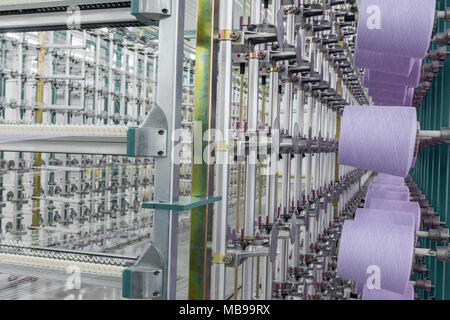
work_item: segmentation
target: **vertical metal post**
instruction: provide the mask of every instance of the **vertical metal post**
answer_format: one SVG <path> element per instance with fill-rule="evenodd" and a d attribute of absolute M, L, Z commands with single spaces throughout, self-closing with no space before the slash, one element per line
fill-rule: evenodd
<path fill-rule="evenodd" d="M 158 90 L 157 103 L 166 115 L 169 133 L 174 133 L 181 128 L 181 114 L 183 67 L 184 33 L 184 23 L 185 5 L 184 1 L 172 1 L 172 15 L 160 21 L 159 33 L 160 37 L 159 43 L 160 61 L 158 72 L 158 85 L 165 90 Z M 178 238 L 178 215 L 177 211 L 161 210 L 155 210 L 153 229 L 153 244 L 158 249 L 162 259 L 163 269 L 163 287 L 161 299 L 175 300 L 176 296 L 177 246 Z M 179 142 L 169 138 L 166 158 L 159 158 L 155 160 L 155 201 L 173 202 L 179 199 L 179 167 L 178 162 L 174 161 L 176 147 Z"/>
<path fill-rule="evenodd" d="M 338 160 L 338 153 L 336 152 L 334 157 L 335 161 L 335 167 L 334 178 L 335 182 L 339 181 L 340 177 L 340 168 Z M 336 126 L 335 139 L 339 141 L 340 131 L 341 119 L 341 115 L 337 112 L 336 121 Z M 335 198 L 334 201 L 334 215 L 336 218 L 339 214 L 339 198 Z M 337 91 L 338 95 L 342 95 L 342 81 L 341 77 L 338 77 L 337 84 Z"/>
<path fill-rule="evenodd" d="M 197 31 L 195 99 L 194 120 L 194 150 L 192 176 L 192 196 L 208 197 L 214 194 L 214 177 L 213 166 L 209 164 L 209 159 L 203 159 L 203 150 L 210 157 L 212 149 L 210 145 L 211 131 L 215 126 L 216 112 L 215 108 L 217 83 L 216 85 L 217 61 L 217 41 L 213 38 L 218 34 L 217 17 L 219 7 L 217 0 L 198 0 L 197 5 Z M 211 265 L 211 249 L 212 213 L 213 205 L 191 209 L 191 227 L 189 273 L 189 300 L 205 300 L 210 298 Z M 204 134 L 208 132 L 208 137 L 203 138 Z M 225 197 L 223 201 L 228 201 Z"/>
<path fill-rule="evenodd" d="M 256 196 L 257 157 L 256 151 L 250 151 L 247 161 L 246 181 L 245 220 L 245 224 L 244 237 L 253 237 L 254 233 L 255 202 Z M 249 54 L 249 88 L 248 123 L 248 134 L 256 134 L 258 126 L 259 92 L 259 59 L 258 48 L 254 48 L 254 51 Z M 253 297 L 253 258 L 249 258 L 244 264 L 244 269 L 243 298 L 250 301 Z M 261 0 L 252 0 L 252 9 L 251 24 L 259 24 L 261 21 Z"/>
<path fill-rule="evenodd" d="M 267 216 L 267 221 L 270 225 L 273 223 L 277 205 L 278 189 L 278 154 L 276 158 L 272 157 L 271 165 L 271 171 L 268 177 Z M 280 115 L 279 102 L 279 75 L 277 71 L 270 73 L 270 83 L 271 89 L 270 98 L 271 102 L 270 115 L 270 124 L 273 129 L 275 119 L 279 119 Z M 266 258 L 265 290 L 265 300 L 272 300 L 273 269 L 273 265 L 269 258 Z M 281 1 L 277 0 L 272 0 L 272 24 L 277 25 L 277 14 L 281 6 Z"/>
<path fill-rule="evenodd" d="M 220 5 L 219 30 L 220 34 L 219 55 L 217 90 L 217 134 L 222 136 L 223 143 L 219 143 L 221 147 L 216 150 L 216 192 L 218 196 L 222 196 L 223 200 L 217 203 L 217 208 L 213 217 L 213 253 L 218 254 L 224 254 L 226 250 L 226 244 L 228 200 L 229 154 L 228 150 L 231 106 L 232 94 L 232 47 L 231 34 L 233 26 L 233 13 L 234 1 L 221 0 Z M 213 264 L 212 275 L 212 289 L 213 299 L 221 300 L 225 300 L 226 279 L 225 264 Z"/>
<path fill-rule="evenodd" d="M 44 100 L 44 86 L 45 84 L 43 78 L 45 71 L 45 61 L 46 49 L 44 48 L 40 48 L 38 54 L 38 73 L 40 77 L 37 84 L 37 106 L 42 107 Z M 33 216 L 32 223 L 33 227 L 39 227 L 40 223 L 40 200 L 33 200 Z M 40 171 L 36 171 L 34 178 L 34 190 L 33 197 L 40 197 L 41 187 L 41 178 Z M 39 108 L 36 112 L 36 123 L 39 124 L 43 123 L 43 109 Z M 35 162 L 34 164 L 37 168 L 42 166 L 42 153 L 35 153 Z M 45 46 L 46 37 L 46 33 L 42 31 L 39 35 L 39 43 L 41 46 Z"/>

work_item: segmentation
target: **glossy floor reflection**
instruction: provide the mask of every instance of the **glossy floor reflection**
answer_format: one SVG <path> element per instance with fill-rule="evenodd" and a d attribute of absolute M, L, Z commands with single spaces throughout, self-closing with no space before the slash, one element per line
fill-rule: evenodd
<path fill-rule="evenodd" d="M 59 281 L 42 278 L 34 278 L 29 276 L 0 274 L 0 300 L 106 300 L 122 300 L 121 289 L 94 285 L 81 284 L 80 290 L 73 289 L 68 291 L 65 281 Z M 190 229 L 190 223 L 188 217 L 182 216 L 179 223 L 177 287 L 177 299 L 188 299 L 188 294 L 189 251 Z M 114 254 L 129 256 L 137 256 L 141 255 L 150 243 L 149 239 L 134 243 L 120 249 L 108 252 Z M 232 296 L 234 287 L 234 269 L 231 268 L 227 270 L 227 296 Z M 231 218 L 229 222 L 231 225 L 235 222 Z"/>

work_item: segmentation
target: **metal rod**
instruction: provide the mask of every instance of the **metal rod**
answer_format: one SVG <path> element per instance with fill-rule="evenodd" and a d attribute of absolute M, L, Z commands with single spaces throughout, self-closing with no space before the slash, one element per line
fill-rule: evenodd
<path fill-rule="evenodd" d="M 38 53 L 38 74 L 42 77 L 45 73 L 45 49 L 40 49 Z M 41 78 L 37 84 L 37 105 L 39 106 L 44 103 L 44 82 Z M 37 171 L 34 178 L 34 188 L 33 197 L 40 197 L 41 193 L 41 176 L 39 171 Z M 39 227 L 40 223 L 40 209 L 35 209 L 33 216 L 33 227 Z M 35 161 L 34 165 L 38 167 L 42 166 L 42 153 L 35 153 Z M 36 123 L 43 123 L 43 110 L 37 110 L 36 115 Z M 39 35 L 39 45 L 45 45 L 46 37 L 46 33 L 42 31 Z M 33 200 L 33 208 L 40 208 L 40 200 Z"/>
<path fill-rule="evenodd" d="M 165 52 L 160 57 L 160 62 L 158 70 L 158 85 L 165 89 L 158 90 L 157 101 L 166 116 L 168 124 L 168 132 L 174 132 L 181 127 L 181 111 L 180 107 L 182 100 L 183 64 L 185 1 L 172 1 L 171 16 L 160 21 L 159 34 L 159 52 Z M 163 287 L 161 299 L 175 300 L 176 295 L 177 250 L 178 242 L 178 212 L 166 210 L 155 210 L 153 226 L 153 243 L 161 255 L 163 266 Z M 155 160 L 155 181 L 159 181 L 155 186 L 155 192 L 154 196 L 156 201 L 173 202 L 179 199 L 179 165 L 173 159 L 178 142 L 170 141 L 168 145 L 166 158 L 159 158 Z M 167 38 L 167 34 L 172 35 Z"/>
<path fill-rule="evenodd" d="M 215 75 L 217 71 L 216 63 L 217 43 L 213 40 L 218 31 L 218 14 L 219 6 L 217 0 L 198 0 L 197 5 L 197 45 L 196 56 L 194 126 L 194 153 L 192 171 L 192 196 L 208 197 L 214 194 L 214 171 L 209 158 L 211 154 L 211 130 L 215 128 L 216 105 L 216 95 L 217 85 Z M 210 298 L 211 272 L 210 268 L 211 248 L 207 242 L 211 241 L 212 221 L 212 205 L 196 208 L 191 210 L 191 230 L 189 268 L 189 300 L 206 300 Z M 208 141 L 203 141 L 202 137 L 208 132 Z M 203 159 L 203 150 L 208 155 L 208 159 Z M 197 134 L 200 139 L 196 139 Z M 228 201 L 225 197 L 223 201 Z"/>
<path fill-rule="evenodd" d="M 420 138 L 441 138 L 441 131 L 428 131 L 420 130 L 418 136 Z"/>
<path fill-rule="evenodd" d="M 246 186 L 245 190 L 246 194 L 245 207 L 245 224 L 244 237 L 253 237 L 254 235 L 256 186 L 255 184 L 257 172 L 257 155 L 255 151 L 251 151 L 247 159 L 246 170 Z M 249 101 L 247 118 L 248 122 L 248 132 L 253 135 L 258 129 L 259 94 L 259 61 L 257 53 L 257 48 L 256 46 L 249 60 L 249 89 L 248 93 L 249 97 Z M 254 259 L 251 258 L 244 262 L 244 281 L 243 285 L 244 299 L 249 300 L 253 300 L 253 263 Z M 261 21 L 261 0 L 251 0 L 252 8 L 251 20 L 253 24 L 259 24 Z"/>
<path fill-rule="evenodd" d="M 422 248 L 415 248 L 415 255 L 422 256 L 427 256 L 432 257 L 436 256 L 436 251 L 430 249 Z"/>
<path fill-rule="evenodd" d="M 428 238 L 429 236 L 429 232 L 421 231 L 417 231 L 416 234 L 416 236 L 421 237 Z"/>
<path fill-rule="evenodd" d="M 222 135 L 222 148 L 216 149 L 216 194 L 222 196 L 223 201 L 220 201 L 217 205 L 213 219 L 213 253 L 222 254 L 226 252 L 227 231 L 228 219 L 228 211 L 229 161 L 229 152 L 228 148 L 229 138 L 229 132 L 231 121 L 231 112 L 230 108 L 232 99 L 232 44 L 231 39 L 226 38 L 221 40 L 219 46 L 219 58 L 217 88 L 217 128 L 218 134 Z M 226 296 L 226 272 L 224 264 L 213 264 L 212 275 L 212 299 L 224 300 Z M 234 1 L 220 1 L 219 30 L 232 30 L 233 26 L 233 17 Z"/>

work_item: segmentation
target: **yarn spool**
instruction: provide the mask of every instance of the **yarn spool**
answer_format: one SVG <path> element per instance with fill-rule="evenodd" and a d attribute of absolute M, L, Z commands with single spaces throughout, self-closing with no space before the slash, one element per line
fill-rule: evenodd
<path fill-rule="evenodd" d="M 370 89 L 374 89 L 387 91 L 394 92 L 398 92 L 407 88 L 406 86 L 402 85 L 390 84 L 383 82 L 376 82 L 370 81 L 366 80 L 368 81 L 364 81 L 364 86 Z"/>
<path fill-rule="evenodd" d="M 365 284 L 365 282 L 361 282 L 363 283 L 357 283 L 356 286 L 356 290 L 355 290 L 357 294 L 361 294 L 363 292 Z"/>
<path fill-rule="evenodd" d="M 367 80 L 369 81 L 390 83 L 400 85 L 402 85 L 415 88 L 419 85 L 421 73 L 422 61 L 423 60 L 417 59 L 414 62 L 411 72 L 408 76 L 405 76 L 376 71 L 372 71 L 367 69 L 365 71 L 367 74 Z"/>
<path fill-rule="evenodd" d="M 376 106 L 385 106 L 383 107 L 392 106 L 403 106 L 404 102 L 405 104 L 405 99 L 401 100 L 385 99 L 376 98 L 374 99 L 373 99 L 375 107 Z"/>
<path fill-rule="evenodd" d="M 357 209 L 355 214 L 354 221 L 369 221 L 379 223 L 383 223 L 407 226 L 412 228 L 413 230 L 418 231 L 420 230 L 420 207 L 415 205 L 409 206 L 402 206 L 402 204 L 407 204 L 410 202 L 398 201 L 393 201 L 398 203 L 396 204 L 392 204 L 392 207 L 386 206 L 381 206 L 381 208 Z M 382 202 L 386 202 L 387 200 L 376 199 L 377 200 Z M 415 241 L 417 241 L 419 237 L 415 237 Z M 372 198 L 371 203 L 373 203 L 375 199 L 373 199 Z"/>
<path fill-rule="evenodd" d="M 378 94 L 379 95 L 375 95 L 371 96 L 373 101 L 374 101 L 374 104 L 380 106 L 403 106 L 404 104 L 406 99 L 406 95 L 405 94 L 405 98 L 389 98 L 383 97 Z"/>
<path fill-rule="evenodd" d="M 388 200 L 405 201 L 409 201 L 409 191 L 407 192 L 384 191 L 382 190 L 369 190 L 367 193 L 365 200 L 365 208 L 369 208 L 369 204 L 370 204 L 372 199 L 383 199 Z"/>
<path fill-rule="evenodd" d="M 409 192 L 409 191 L 408 187 L 399 185 L 388 184 L 380 183 L 373 183 L 369 186 L 368 190 L 380 190 L 384 191 L 401 192 Z"/>
<path fill-rule="evenodd" d="M 346 107 L 342 119 L 339 146 L 339 164 L 351 166 L 361 169 L 384 173 L 401 177 L 406 177 L 410 169 L 414 155 L 417 130 L 417 117 L 415 108 L 401 107 Z"/>
<path fill-rule="evenodd" d="M 414 95 L 414 88 L 408 88 L 406 97 L 405 101 L 404 106 L 412 106 L 413 99 Z"/>
<path fill-rule="evenodd" d="M 373 180 L 373 183 L 382 182 L 382 183 L 386 182 L 397 183 L 402 185 L 406 182 L 404 182 L 404 178 L 396 176 L 388 175 L 379 173 Z"/>
<path fill-rule="evenodd" d="M 390 100 L 397 101 L 401 101 L 401 105 L 403 105 L 406 98 L 407 90 L 406 86 L 404 89 L 395 92 L 382 90 L 377 89 L 369 88 L 368 94 L 375 99 L 376 98 L 385 100 L 390 101 Z"/>
<path fill-rule="evenodd" d="M 390 291 L 382 289 L 369 289 L 366 284 L 364 287 L 362 296 L 362 300 L 414 300 L 414 287 L 412 284 L 408 284 L 406 288 L 405 292 L 406 293 L 400 294 Z"/>
<path fill-rule="evenodd" d="M 415 202 L 390 200 L 373 198 L 370 200 L 369 207 L 370 209 L 391 210 L 397 212 L 405 212 L 409 214 L 414 217 L 415 225 L 415 230 L 418 231 L 420 230 L 421 222 L 421 211 L 419 203 Z"/>
<path fill-rule="evenodd" d="M 436 0 L 398 0 L 394 1 L 378 0 L 366 0 L 361 3 L 359 10 L 358 28 L 357 31 L 357 46 L 361 50 L 423 59 L 427 53 L 431 39 L 435 18 L 435 12 Z"/>
<path fill-rule="evenodd" d="M 391 181 L 387 180 L 379 180 L 372 182 L 371 186 L 372 185 L 380 185 L 378 184 L 389 186 L 398 187 L 402 187 L 406 186 L 404 182 Z"/>
<path fill-rule="evenodd" d="M 392 175 L 380 173 L 377 176 L 377 177 L 388 178 L 396 180 L 400 180 L 400 178 Z"/>
<path fill-rule="evenodd" d="M 410 57 L 401 56 L 395 55 L 390 55 L 378 52 L 368 51 L 362 50 L 358 48 L 358 40 L 355 45 L 354 59 L 354 63 L 356 67 L 361 67 L 376 71 L 397 74 L 405 76 L 409 75 L 412 69 L 414 63 L 414 59 Z"/>
<path fill-rule="evenodd" d="M 365 221 L 373 223 L 381 223 L 399 225 L 403 226 L 407 226 L 411 228 L 412 232 L 414 232 L 416 225 L 416 218 L 414 212 L 400 211 L 389 210 L 371 209 L 357 209 L 355 214 L 354 221 L 360 222 Z"/>
<path fill-rule="evenodd" d="M 396 180 L 392 180 L 388 178 L 376 177 L 373 181 L 369 186 L 381 184 L 382 185 L 399 186 L 403 187 L 405 186 L 405 182 L 401 180 L 400 181 Z"/>
<path fill-rule="evenodd" d="M 400 182 L 404 182 L 404 178 L 403 178 L 396 176 L 380 173 L 375 177 L 375 180 L 378 179 L 388 180 Z"/>
<path fill-rule="evenodd" d="M 338 256 L 337 271 L 337 275 L 342 278 L 355 281 L 359 284 L 365 284 L 370 275 L 371 267 L 377 267 L 380 273 L 381 288 L 401 294 L 405 292 L 411 272 L 414 249 L 414 233 L 412 227 L 390 224 L 375 223 L 367 221 L 346 221 L 344 224 L 340 241 Z"/>
<path fill-rule="evenodd" d="M 418 152 L 416 153 L 415 154 L 415 155 L 413 159 L 413 162 L 411 167 L 414 168 L 415 168 L 415 165 L 418 158 L 419 152 Z M 419 132 L 421 128 L 420 123 L 419 121 L 417 124 L 417 129 Z"/>
<path fill-rule="evenodd" d="M 374 103 L 374 106 L 381 106 L 386 107 L 395 105 L 399 105 L 399 103 L 395 103 L 385 102 L 382 103 L 380 102 L 378 103 Z"/>
<path fill-rule="evenodd" d="M 384 184 L 398 186 L 405 186 L 405 184 L 404 182 L 400 182 L 388 180 L 378 179 L 379 180 L 374 180 L 372 184 Z"/>

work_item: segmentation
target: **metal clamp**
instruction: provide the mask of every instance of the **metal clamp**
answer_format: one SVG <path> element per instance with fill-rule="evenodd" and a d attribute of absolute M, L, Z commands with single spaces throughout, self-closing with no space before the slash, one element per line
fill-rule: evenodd
<path fill-rule="evenodd" d="M 238 41 L 241 36 L 242 35 L 238 32 L 231 30 L 220 30 L 219 33 L 219 40 L 222 41 Z"/>
<path fill-rule="evenodd" d="M 124 270 L 123 274 L 122 291 L 122 297 L 130 299 L 148 299 L 161 297 L 162 292 L 162 283 L 163 275 L 161 257 L 157 249 L 151 244 L 142 257 L 141 256 L 135 265 Z"/>
<path fill-rule="evenodd" d="M 147 24 L 152 25 L 156 22 L 171 15 L 172 4 L 172 0 L 133 0 L 131 8 L 131 14 L 135 16 L 141 22 Z"/>
<path fill-rule="evenodd" d="M 450 262 L 450 245 L 446 247 L 442 246 L 440 247 L 436 247 L 436 256 L 437 260 L 445 262 Z"/>
<path fill-rule="evenodd" d="M 143 125 L 139 128 L 130 128 L 127 132 L 127 155 L 130 157 L 157 157 L 161 158 L 167 156 L 168 132 L 168 128 L 167 119 L 162 109 L 156 105 L 151 111 Z"/>
<path fill-rule="evenodd" d="M 277 227 L 275 225 L 271 231 L 269 236 L 270 238 L 268 247 L 264 246 L 252 245 L 247 246 L 245 250 L 232 249 L 227 252 L 226 256 L 227 262 L 223 262 L 229 267 L 237 267 L 241 265 L 247 258 L 258 257 L 268 257 L 272 263 L 275 262 L 276 257 L 277 253 L 278 231 Z"/>

